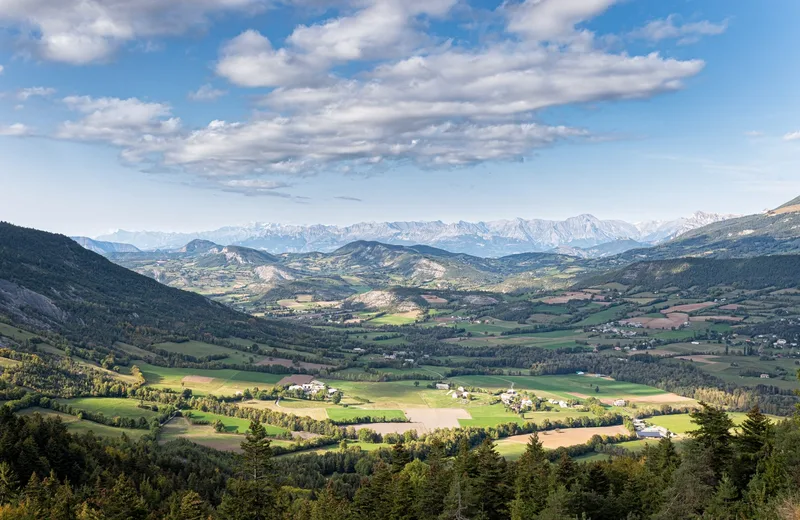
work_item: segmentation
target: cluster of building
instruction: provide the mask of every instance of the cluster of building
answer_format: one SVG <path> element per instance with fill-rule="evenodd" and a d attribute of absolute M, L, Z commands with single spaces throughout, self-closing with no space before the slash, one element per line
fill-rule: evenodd
<path fill-rule="evenodd" d="M 638 438 L 653 439 L 669 438 L 674 436 L 669 430 L 664 427 L 658 426 L 648 426 L 642 419 L 634 419 L 633 422 L 635 431 Z"/>
<path fill-rule="evenodd" d="M 329 395 L 332 395 L 338 392 L 338 389 L 329 387 L 324 383 L 315 379 L 311 376 L 301 375 L 295 375 L 283 378 L 278 384 L 278 386 L 283 386 L 288 385 L 288 391 L 301 391 L 306 395 L 316 395 L 321 392 L 325 392 Z"/>

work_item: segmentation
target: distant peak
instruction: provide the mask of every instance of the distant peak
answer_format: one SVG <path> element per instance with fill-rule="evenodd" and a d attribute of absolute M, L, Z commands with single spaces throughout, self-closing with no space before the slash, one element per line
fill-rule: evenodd
<path fill-rule="evenodd" d="M 195 239 L 188 243 L 187 245 L 180 249 L 180 252 L 185 253 L 190 253 L 207 252 L 213 249 L 220 248 L 220 246 L 213 242 L 206 240 L 199 239 Z"/>

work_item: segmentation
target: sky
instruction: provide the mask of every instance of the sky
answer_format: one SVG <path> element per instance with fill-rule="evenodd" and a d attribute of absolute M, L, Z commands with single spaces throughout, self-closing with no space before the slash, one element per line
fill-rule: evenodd
<path fill-rule="evenodd" d="M 0 0 L 0 220 L 67 234 L 95 236 L 114 230 L 196 231 L 252 222 L 350 224 L 362 221 L 430 220 L 475 221 L 522 217 L 560 219 L 584 213 L 633 222 L 681 217 L 696 211 L 750 214 L 800 196 L 800 32 L 796 31 L 800 1 L 666 0 L 333 0 Z"/>

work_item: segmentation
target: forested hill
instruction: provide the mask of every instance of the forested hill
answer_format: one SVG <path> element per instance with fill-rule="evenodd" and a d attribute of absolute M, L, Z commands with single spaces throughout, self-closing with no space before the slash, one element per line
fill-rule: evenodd
<path fill-rule="evenodd" d="M 135 334 L 164 334 L 187 335 L 209 334 L 220 337 L 235 336 L 257 340 L 290 339 L 300 344 L 307 332 L 304 328 L 271 321 L 256 319 L 196 294 L 171 288 L 115 264 L 100 255 L 87 250 L 66 236 L 20 227 L 0 221 L 0 313 L 14 321 L 42 329 L 55 330 L 76 340 L 88 339 L 109 344 Z"/>
<path fill-rule="evenodd" d="M 584 280 L 578 285 L 587 286 L 615 282 L 630 286 L 637 286 L 643 289 L 660 289 L 668 287 L 677 287 L 683 289 L 694 287 L 701 289 L 722 285 L 746 289 L 759 289 L 769 287 L 784 288 L 795 287 L 800 284 L 800 255 L 778 255 L 741 259 L 716 259 L 686 258 L 635 263 L 624 268 Z"/>

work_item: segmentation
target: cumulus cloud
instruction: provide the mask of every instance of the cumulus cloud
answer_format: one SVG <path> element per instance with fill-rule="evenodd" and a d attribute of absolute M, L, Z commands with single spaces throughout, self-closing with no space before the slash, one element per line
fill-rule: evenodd
<path fill-rule="evenodd" d="M 509 16 L 508 28 L 511 32 L 520 34 L 537 41 L 557 41 L 573 39 L 577 34 L 576 25 L 600 14 L 620 0 L 526 0 L 520 4 L 508 4 L 507 9 Z"/>
<path fill-rule="evenodd" d="M 119 46 L 138 39 L 181 34 L 192 28 L 205 26 L 210 15 L 221 12 L 265 8 L 270 4 L 267 0 L 45 0 L 5 0 L 0 3 L 0 26 L 17 27 L 32 35 L 30 43 L 37 54 L 44 59 L 75 64 L 84 64 L 107 60 Z"/>
<path fill-rule="evenodd" d="M 678 15 L 670 15 L 666 19 L 653 21 L 641 28 L 630 33 L 630 37 L 645 39 L 652 42 L 656 42 L 667 39 L 677 39 L 679 44 L 689 44 L 698 41 L 701 37 L 719 35 L 725 32 L 728 26 L 728 20 L 724 20 L 719 23 L 714 23 L 706 20 L 681 24 Z"/>
<path fill-rule="evenodd" d="M 701 72 L 704 61 L 668 59 L 656 53 L 644 55 L 617 54 L 595 46 L 591 34 L 578 27 L 613 4 L 612 0 L 531 0 L 502 8 L 507 25 L 479 46 L 461 42 L 439 42 L 418 27 L 426 18 L 448 16 L 455 0 L 364 0 L 351 13 L 312 25 L 298 26 L 284 42 L 275 42 L 254 30 L 246 31 L 222 46 L 216 72 L 238 86 L 270 89 L 259 98 L 259 107 L 249 119 L 238 121 L 216 120 L 201 128 L 183 129 L 167 105 L 134 99 L 96 98 L 68 98 L 64 101 L 83 118 L 63 124 L 58 135 L 63 138 L 106 141 L 121 147 L 125 159 L 154 162 L 155 167 L 190 171 L 230 192 L 284 193 L 262 178 L 271 174 L 304 175 L 320 172 L 364 172 L 406 163 L 425 168 L 449 168 L 491 161 L 521 161 L 538 149 L 567 141 L 598 139 L 588 129 L 545 123 L 540 115 L 547 107 L 646 98 L 683 88 L 685 80 Z M 360 62 L 358 74 L 342 72 L 352 62 Z"/>
<path fill-rule="evenodd" d="M 31 87 L 29 88 L 24 88 L 19 90 L 16 95 L 17 99 L 21 101 L 26 101 L 33 97 L 49 97 L 55 94 L 56 90 L 52 88 L 40 87 Z"/>
<path fill-rule="evenodd" d="M 800 140 L 800 131 L 793 131 L 795 132 L 790 132 L 785 134 L 782 138 L 786 141 L 796 141 Z"/>
<path fill-rule="evenodd" d="M 216 69 L 217 74 L 240 86 L 247 87 L 267 87 L 316 85 L 328 79 L 328 68 L 339 63 L 363 60 L 374 60 L 407 55 L 429 38 L 415 28 L 413 23 L 421 16 L 437 17 L 445 15 L 457 0 L 375 0 L 349 16 L 342 16 L 312 26 L 299 25 L 287 39 L 285 47 L 275 48 L 270 40 L 254 29 L 246 31 L 224 45 Z"/>
<path fill-rule="evenodd" d="M 197 101 L 213 101 L 227 94 L 227 91 L 214 88 L 211 84 L 204 84 L 196 91 L 190 92 L 188 96 L 190 100 Z"/>
<path fill-rule="evenodd" d="M 31 134 L 31 129 L 27 126 L 21 123 L 17 123 L 9 125 L 0 125 L 0 136 L 25 136 Z"/>
<path fill-rule="evenodd" d="M 56 138 L 84 141 L 107 142 L 123 148 L 122 155 L 124 159 L 134 162 L 142 161 L 152 150 L 158 150 L 168 136 L 177 134 L 181 124 L 179 118 L 171 117 L 171 109 L 167 104 L 145 102 L 135 98 L 126 99 L 112 98 L 94 98 L 87 96 L 70 96 L 62 100 L 68 108 L 83 115 L 80 120 L 62 122 L 56 134 Z"/>

